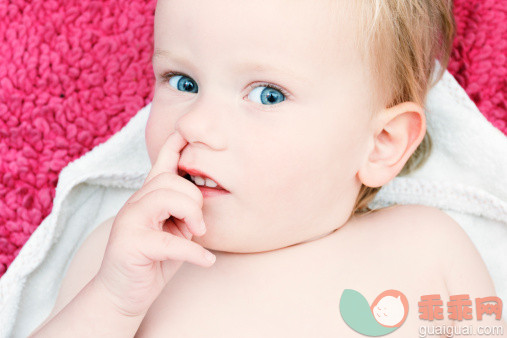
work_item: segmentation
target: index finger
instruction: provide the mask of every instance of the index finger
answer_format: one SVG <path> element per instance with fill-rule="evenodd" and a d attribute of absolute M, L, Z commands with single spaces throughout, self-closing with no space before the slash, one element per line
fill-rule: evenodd
<path fill-rule="evenodd" d="M 169 172 L 178 175 L 178 164 L 180 157 L 180 152 L 188 142 L 176 131 L 170 134 L 160 149 L 157 158 L 144 183 L 148 182 L 154 177 L 164 172 Z"/>

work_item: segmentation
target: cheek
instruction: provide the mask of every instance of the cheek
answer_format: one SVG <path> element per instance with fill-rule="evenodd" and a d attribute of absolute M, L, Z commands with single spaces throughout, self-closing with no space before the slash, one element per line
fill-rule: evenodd
<path fill-rule="evenodd" d="M 146 146 L 152 166 L 156 160 L 158 156 L 159 151 L 163 144 L 165 140 L 174 129 L 170 121 L 165 121 L 161 116 L 158 109 L 157 109 L 155 101 L 154 101 L 148 118 L 145 130 L 145 138 Z"/>
<path fill-rule="evenodd" d="M 321 173 L 322 158 L 326 157 L 314 142 L 305 141 L 306 137 L 300 134 L 290 136 L 286 134 L 282 137 L 277 137 L 264 138 L 268 141 L 245 144 L 255 144 L 255 147 L 248 147 L 247 151 L 242 152 L 244 166 L 246 170 L 245 174 L 240 176 L 247 178 L 247 191 L 253 192 L 250 196 L 261 205 L 271 205 L 283 203 L 292 203 L 303 195 L 311 193 L 315 177 Z"/>
<path fill-rule="evenodd" d="M 146 147 L 150 160 L 150 161 L 153 166 L 154 160 L 154 153 L 155 151 L 154 146 L 153 133 L 153 129 L 149 123 L 149 119 L 145 129 L 145 139 Z"/>
<path fill-rule="evenodd" d="M 269 142 L 257 143 L 255 148 L 249 147 L 247 151 L 243 152 L 243 157 L 246 173 L 242 175 L 248 183 L 245 192 L 249 193 L 253 203 L 258 207 L 262 206 L 266 211 L 285 207 L 295 209 L 302 213 L 307 213 L 321 204 L 321 199 L 331 204 L 355 188 L 355 176 L 358 160 L 357 151 L 358 145 L 346 138 L 354 136 L 345 128 L 336 128 L 327 132 L 321 128 L 319 133 L 306 132 L 275 138 L 269 138 Z"/>

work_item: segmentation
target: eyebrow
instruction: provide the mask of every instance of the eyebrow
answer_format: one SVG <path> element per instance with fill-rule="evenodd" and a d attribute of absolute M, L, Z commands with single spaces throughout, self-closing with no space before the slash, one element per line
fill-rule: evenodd
<path fill-rule="evenodd" d="M 290 69 L 286 68 L 281 68 L 270 66 L 269 63 L 259 63 L 249 61 L 251 62 L 246 62 L 242 63 L 236 67 L 236 70 L 240 72 L 242 71 L 246 71 L 267 72 L 279 73 L 287 77 L 290 77 L 302 81 L 303 78 Z"/>
<path fill-rule="evenodd" d="M 303 81 L 303 77 L 297 75 L 291 70 L 287 68 L 280 68 L 271 66 L 267 63 L 260 63 L 249 61 L 240 64 L 234 69 L 239 72 L 245 71 L 268 72 L 280 73 L 285 76 L 294 78 L 298 80 Z M 169 50 L 155 49 L 152 58 L 153 63 L 156 59 L 172 59 L 180 63 L 186 64 L 186 58 L 181 58 L 177 56 Z"/>
<path fill-rule="evenodd" d="M 184 59 L 176 57 L 173 53 L 167 50 L 155 49 L 155 50 L 152 56 L 152 62 L 153 62 L 157 59 L 172 59 L 170 58 L 176 59 L 179 61 Z"/>

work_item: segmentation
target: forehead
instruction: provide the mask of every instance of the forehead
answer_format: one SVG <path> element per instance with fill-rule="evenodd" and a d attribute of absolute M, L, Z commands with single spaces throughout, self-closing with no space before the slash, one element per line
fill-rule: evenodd
<path fill-rule="evenodd" d="M 253 1 L 235 0 L 158 0 L 155 16 L 155 50 L 167 50 L 187 60 L 219 63 L 234 64 L 240 61 L 254 61 L 259 64 L 268 64 L 273 67 L 290 70 L 300 73 L 310 64 L 313 70 L 320 65 L 323 71 L 330 72 L 329 65 L 349 62 L 355 57 L 352 44 L 353 26 L 347 19 L 346 10 L 343 6 L 348 0 L 257 0 Z"/>

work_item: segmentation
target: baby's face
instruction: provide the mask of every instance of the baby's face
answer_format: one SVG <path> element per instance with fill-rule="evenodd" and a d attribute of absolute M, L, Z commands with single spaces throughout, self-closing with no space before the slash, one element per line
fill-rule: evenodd
<path fill-rule="evenodd" d="M 335 1 L 337 10 L 328 1 L 258 0 L 254 1 L 208 0 L 159 0 L 156 7 L 154 40 L 155 50 L 168 51 L 152 61 L 157 83 L 146 131 L 146 141 L 150 158 L 153 164 L 162 144 L 169 134 L 176 130 L 190 143 L 181 152 L 180 164 L 200 170 L 215 178 L 231 194 L 204 198 L 203 214 L 208 228 L 206 235 L 193 239 L 208 249 L 235 252 L 255 252 L 271 250 L 302 242 L 327 233 L 343 225 L 351 212 L 361 184 L 357 176 L 359 168 L 366 158 L 365 153 L 370 137 L 370 79 L 353 44 L 353 24 L 349 21 L 351 14 L 343 8 L 348 0 Z M 170 71 L 183 75 L 173 75 L 164 82 L 162 75 Z M 267 84 L 279 89 L 266 88 Z"/>

